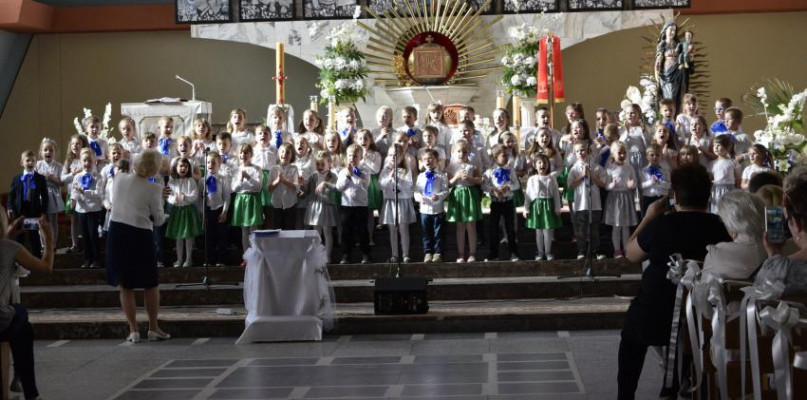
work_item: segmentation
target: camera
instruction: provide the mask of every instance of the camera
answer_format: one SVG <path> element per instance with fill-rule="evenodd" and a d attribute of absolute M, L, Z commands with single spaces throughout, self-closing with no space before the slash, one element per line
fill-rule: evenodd
<path fill-rule="evenodd" d="M 37 218 L 25 218 L 22 223 L 22 226 L 24 230 L 28 230 L 35 231 L 39 230 L 39 219 Z"/>

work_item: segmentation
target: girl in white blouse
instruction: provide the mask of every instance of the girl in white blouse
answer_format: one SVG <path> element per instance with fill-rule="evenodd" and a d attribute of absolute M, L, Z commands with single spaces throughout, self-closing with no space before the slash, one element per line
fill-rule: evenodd
<path fill-rule="evenodd" d="M 560 217 L 561 205 L 560 193 L 555 176 L 550 172 L 551 161 L 545 154 L 538 154 L 535 158 L 535 165 L 536 173 L 528 178 L 525 194 L 524 214 L 527 228 L 536 229 L 536 236 L 537 252 L 535 256 L 536 262 L 545 258 L 550 261 L 554 259 L 552 252 L 552 245 L 554 237 L 554 230 L 562 226 L 562 222 Z"/>
<path fill-rule="evenodd" d="M 233 214 L 231 225 L 242 228 L 242 248 L 244 252 L 250 247 L 250 234 L 263 224 L 263 218 L 261 203 L 261 170 L 252 164 L 253 149 L 249 144 L 244 143 L 238 146 L 237 151 L 239 166 L 231 171 L 231 190 L 235 195 L 233 203 Z M 243 267 L 247 264 L 242 262 Z"/>
<path fill-rule="evenodd" d="M 297 195 L 299 191 L 299 180 L 300 174 L 296 165 L 294 165 L 295 157 L 295 153 L 292 145 L 288 143 L 283 143 L 278 151 L 279 164 L 270 171 L 268 190 L 272 193 L 272 205 L 273 209 L 272 220 L 273 226 L 278 229 L 294 229 L 294 225 L 296 220 L 296 204 L 298 199 Z"/>
<path fill-rule="evenodd" d="M 47 208 L 48 219 L 53 229 L 54 246 L 57 242 L 58 236 L 58 214 L 64 211 L 64 203 L 61 194 L 63 184 L 61 177 L 63 168 L 62 164 L 55 160 L 56 154 L 58 149 L 57 144 L 53 139 L 45 138 L 41 141 L 40 150 L 40 155 L 41 159 L 36 164 L 35 171 L 46 177 L 48 196 L 48 210 Z"/>
<path fill-rule="evenodd" d="M 167 202 L 172 205 L 166 231 L 166 237 L 176 239 L 176 249 L 177 259 L 173 267 L 192 267 L 192 257 L 193 245 L 195 237 L 201 234 L 202 230 L 201 220 L 196 205 L 198 197 L 198 186 L 192 176 L 192 166 L 188 158 L 180 157 L 173 162 L 168 185 L 170 192 Z"/>

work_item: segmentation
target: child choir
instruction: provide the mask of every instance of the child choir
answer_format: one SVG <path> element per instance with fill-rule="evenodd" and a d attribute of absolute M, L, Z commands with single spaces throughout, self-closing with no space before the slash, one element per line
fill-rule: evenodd
<path fill-rule="evenodd" d="M 164 236 L 176 240 L 176 268 L 195 265 L 192 256 L 195 238 L 205 232 L 204 264 L 219 265 L 233 227 L 240 228 L 244 251 L 249 247 L 249 235 L 258 228 L 315 229 L 321 234 L 329 256 L 335 243 L 341 243 L 341 263 L 350 263 L 353 247 L 358 244 L 362 263 L 371 263 L 370 250 L 377 225 L 387 225 L 391 247 L 390 261 L 411 263 L 409 224 L 421 223 L 424 262 L 443 262 L 445 223 L 455 224 L 458 263 L 477 261 L 477 243 L 488 239 L 487 261 L 499 259 L 499 243 L 507 242 L 511 261 L 520 260 L 516 235 L 520 223 L 535 231 L 537 249 L 534 260 L 553 260 L 554 231 L 562 226 L 561 209 L 568 206 L 579 257 L 606 258 L 598 243 L 601 222 L 611 227 L 614 258 L 623 258 L 631 231 L 650 204 L 669 193 L 671 170 L 686 163 L 702 163 L 713 176 L 712 209 L 726 192 L 746 187 L 752 175 L 772 168 L 770 152 L 741 131 L 743 112 L 722 97 L 715 104 L 715 122 L 708 126 L 695 95 L 686 94 L 680 114 L 671 100 L 659 101 L 659 121 L 649 127 L 638 104 L 625 107 L 621 123 L 606 108 L 598 108 L 592 125 L 586 121 L 582 104 L 572 103 L 566 108 L 566 126 L 560 131 L 551 128 L 548 108 L 538 107 L 535 126 L 514 130 L 507 109 L 494 109 L 491 132 L 482 132 L 476 124 L 474 108 L 460 108 L 456 127 L 448 126 L 442 104 L 430 103 L 421 122 L 416 107 L 404 106 L 396 123 L 392 107 L 381 106 L 376 113 L 377 129 L 361 129 L 355 109 L 347 106 L 338 111 L 336 131 L 326 133 L 316 111 L 305 110 L 295 132 L 288 132 L 284 108 L 271 107 L 267 122 L 250 131 L 245 110 L 231 111 L 226 130 L 213 137 L 209 121 L 196 119 L 187 135 L 175 135 L 171 117 L 160 117 L 156 133 L 144 133 L 139 140 L 133 120 L 125 116 L 118 125 L 123 138 L 110 146 L 100 135 L 100 119 L 91 116 L 84 121 L 85 134 L 72 136 L 66 146 L 64 164 L 57 162 L 58 143 L 50 138 L 42 139 L 38 154 L 27 150 L 20 159 L 24 171 L 13 179 L 8 203 L 9 217 L 47 215 L 55 229 L 59 213 L 71 215 L 70 252 L 77 252 L 82 244 L 86 268 L 100 266 L 99 235 L 106 227 L 105 216 L 114 206 L 111 187 L 116 174 L 129 172 L 129 162 L 145 149 L 155 149 L 164 156 L 163 169 L 151 181 L 164 187 L 169 221 L 154 232 L 159 257 Z M 480 222 L 484 197 L 489 198 L 487 229 Z M 28 235 L 33 250 L 40 251 L 35 235 Z M 522 208 L 523 222 L 519 222 L 517 209 Z"/>

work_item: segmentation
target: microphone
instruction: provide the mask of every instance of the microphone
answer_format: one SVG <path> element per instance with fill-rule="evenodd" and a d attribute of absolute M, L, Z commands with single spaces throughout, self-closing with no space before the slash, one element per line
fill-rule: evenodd
<path fill-rule="evenodd" d="M 191 86 L 192 90 L 192 97 L 191 101 L 196 101 L 195 90 L 195 85 L 191 82 L 183 78 L 177 74 L 176 76 L 175 74 L 175 78 Z"/>
<path fill-rule="evenodd" d="M 210 147 L 205 147 L 204 152 L 205 153 L 207 153 L 211 151 Z"/>

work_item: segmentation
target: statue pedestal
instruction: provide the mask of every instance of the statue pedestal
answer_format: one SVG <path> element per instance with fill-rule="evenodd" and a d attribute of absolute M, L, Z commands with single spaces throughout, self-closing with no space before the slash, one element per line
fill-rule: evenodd
<path fill-rule="evenodd" d="M 424 113 L 430 103 L 434 102 L 441 101 L 443 105 L 456 104 L 461 104 L 466 105 L 470 104 L 473 97 L 479 91 L 479 87 L 467 85 L 454 85 L 450 86 L 426 86 L 395 88 L 386 88 L 385 90 L 388 96 L 393 100 L 393 104 L 397 107 L 402 107 L 408 105 L 412 105 L 417 108 L 420 116 L 424 116 Z M 420 120 L 424 119 L 419 117 Z"/>

